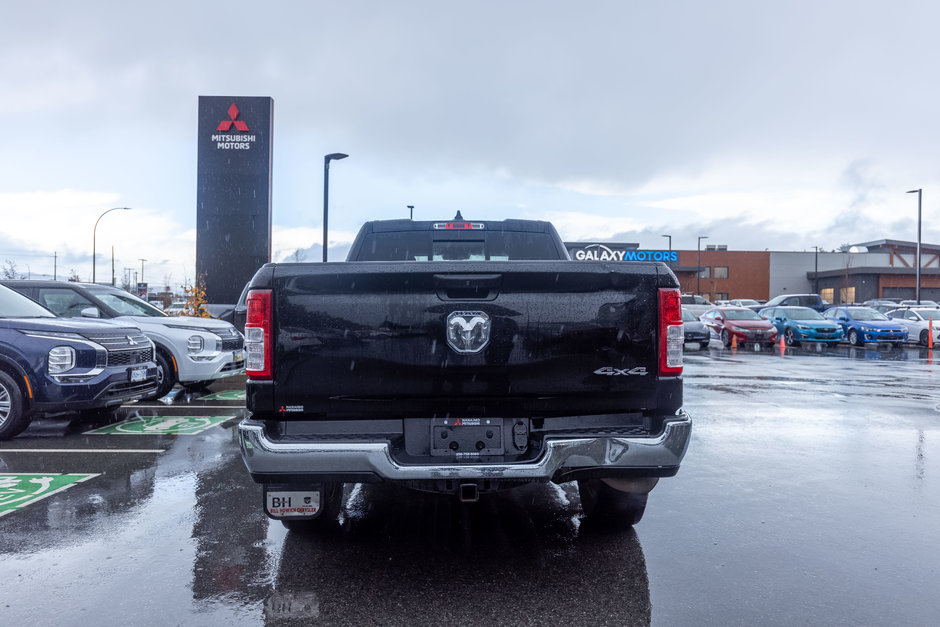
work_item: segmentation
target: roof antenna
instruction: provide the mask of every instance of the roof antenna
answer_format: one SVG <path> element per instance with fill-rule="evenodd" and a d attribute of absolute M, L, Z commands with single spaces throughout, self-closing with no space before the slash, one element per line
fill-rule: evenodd
<path fill-rule="evenodd" d="M 454 219 L 454 221 L 464 221 L 464 219 L 462 216 L 460 211 L 458 210 L 456 215 Z"/>

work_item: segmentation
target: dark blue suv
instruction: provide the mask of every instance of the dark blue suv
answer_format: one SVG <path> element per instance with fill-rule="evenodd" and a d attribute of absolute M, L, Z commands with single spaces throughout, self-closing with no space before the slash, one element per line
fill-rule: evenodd
<path fill-rule="evenodd" d="M 0 285 L 0 440 L 12 438 L 25 429 L 36 414 L 72 411 L 98 413 L 109 411 L 128 401 L 152 396 L 158 385 L 153 343 L 138 328 L 105 322 L 90 322 L 59 318 L 38 304 L 6 287 Z"/>

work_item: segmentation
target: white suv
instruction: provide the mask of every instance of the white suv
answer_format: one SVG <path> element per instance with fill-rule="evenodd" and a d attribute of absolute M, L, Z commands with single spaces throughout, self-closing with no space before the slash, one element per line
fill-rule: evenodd
<path fill-rule="evenodd" d="M 31 298 L 60 316 L 107 319 L 138 327 L 153 341 L 157 349 L 153 360 L 157 363 L 159 384 L 155 398 L 168 394 L 176 382 L 188 387 L 203 386 L 214 380 L 244 372 L 243 337 L 230 323 L 215 319 L 179 316 L 169 316 L 145 301 L 122 290 L 108 286 L 56 281 L 18 281 L 3 281 L 7 286 Z"/>

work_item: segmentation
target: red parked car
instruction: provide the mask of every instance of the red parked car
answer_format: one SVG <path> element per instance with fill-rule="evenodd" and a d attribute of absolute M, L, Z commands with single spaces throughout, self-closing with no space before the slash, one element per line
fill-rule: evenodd
<path fill-rule="evenodd" d="M 772 346 L 777 340 L 777 331 L 773 324 L 756 313 L 752 309 L 728 306 L 711 309 L 700 316 L 700 320 L 710 330 L 710 337 L 718 339 L 726 346 L 731 346 L 733 337 L 737 340 L 737 344 L 756 343 Z"/>

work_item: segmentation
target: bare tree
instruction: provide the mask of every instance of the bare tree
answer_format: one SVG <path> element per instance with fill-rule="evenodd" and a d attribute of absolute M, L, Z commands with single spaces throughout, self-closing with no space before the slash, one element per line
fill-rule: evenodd
<path fill-rule="evenodd" d="M 25 279 L 26 275 L 17 272 L 17 267 L 15 261 L 7 258 L 0 269 L 0 277 L 7 280 Z"/>
<path fill-rule="evenodd" d="M 80 282 L 81 280 L 79 275 L 74 268 L 70 268 L 67 281 L 72 282 Z"/>
<path fill-rule="evenodd" d="M 303 262 L 305 260 L 306 254 L 304 250 L 298 248 L 288 257 L 288 261 L 292 262 L 297 263 Z"/>

